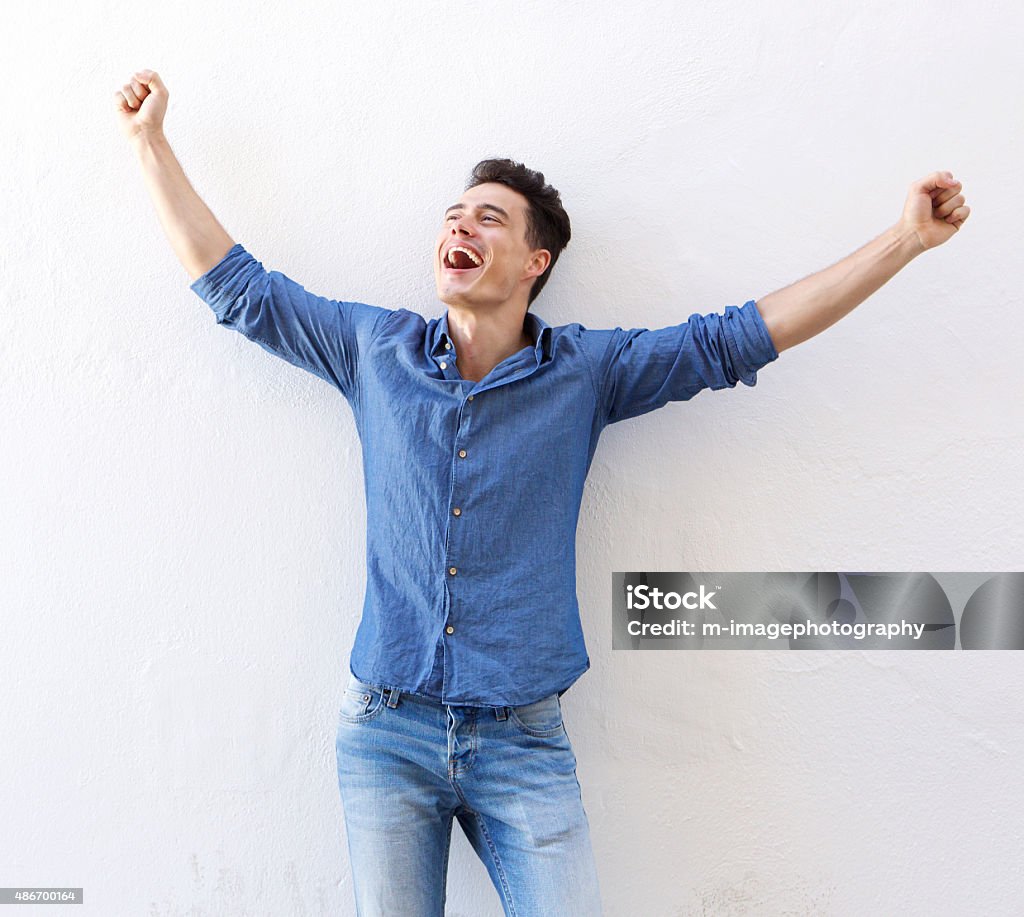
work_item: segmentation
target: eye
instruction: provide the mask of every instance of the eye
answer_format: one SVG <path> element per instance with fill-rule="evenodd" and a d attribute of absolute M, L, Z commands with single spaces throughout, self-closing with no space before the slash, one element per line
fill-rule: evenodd
<path fill-rule="evenodd" d="M 481 218 L 484 219 L 489 219 L 495 222 L 501 222 L 491 215 L 488 214 Z M 450 221 L 458 214 L 452 214 L 446 216 L 446 221 Z"/>

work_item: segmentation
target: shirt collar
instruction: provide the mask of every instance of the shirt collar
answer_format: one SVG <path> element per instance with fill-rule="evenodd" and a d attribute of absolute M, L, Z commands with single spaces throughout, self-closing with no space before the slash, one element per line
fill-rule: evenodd
<path fill-rule="evenodd" d="M 534 341 L 534 352 L 538 366 L 552 358 L 552 329 L 542 318 L 531 311 L 527 311 L 525 321 L 526 327 Z M 447 309 L 435 326 L 431 345 L 431 355 L 436 357 L 455 348 L 454 342 L 448 332 L 448 312 Z M 446 344 L 451 344 L 451 348 L 446 348 Z"/>

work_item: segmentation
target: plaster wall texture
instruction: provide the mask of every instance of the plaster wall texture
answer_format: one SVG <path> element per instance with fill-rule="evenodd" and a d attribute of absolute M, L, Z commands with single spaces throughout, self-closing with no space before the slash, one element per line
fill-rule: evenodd
<path fill-rule="evenodd" d="M 0 834 L 0 885 L 84 886 L 83 915 L 354 915 L 334 761 L 334 727 L 365 583 L 361 452 L 349 407 L 333 388 L 218 326 L 171 251 L 113 115 L 112 93 L 139 67 L 156 68 L 171 91 L 166 133 L 193 184 L 230 233 L 266 264 L 324 295 L 441 315 L 430 266 L 436 227 L 477 159 L 508 155 L 540 170 L 563 193 L 574 236 L 534 308 L 548 323 L 657 328 L 771 293 L 839 260 L 897 221 L 911 181 L 947 168 L 963 181 L 973 215 L 950 243 L 922 255 L 849 316 L 762 370 L 756 387 L 705 393 L 605 430 L 587 485 L 578 532 L 579 595 L 593 668 L 562 700 L 594 839 L 607 915 L 870 914 L 1012 914 L 1021 892 L 1021 662 L 1018 653 L 611 652 L 612 570 L 1023 570 L 1020 367 L 1024 359 L 1017 180 L 1023 129 L 1010 112 L 1022 76 L 1020 7 L 1007 3 L 855 3 L 374 3 L 13 4 L 0 84 L 5 128 L 0 134 L 0 583 L 4 826 Z M 479 917 L 503 913 L 483 865 L 456 828 L 448 873 L 449 915 Z"/>

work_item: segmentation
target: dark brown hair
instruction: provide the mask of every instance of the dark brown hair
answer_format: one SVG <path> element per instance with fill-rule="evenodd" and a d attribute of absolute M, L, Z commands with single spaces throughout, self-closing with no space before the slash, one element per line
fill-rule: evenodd
<path fill-rule="evenodd" d="M 528 168 L 523 164 L 510 159 L 487 159 L 481 161 L 474 167 L 465 191 L 479 184 L 491 182 L 501 183 L 523 195 L 527 200 L 525 241 L 531 249 L 547 249 L 551 255 L 550 263 L 543 273 L 536 277 L 528 298 L 528 308 L 543 289 L 562 250 L 567 246 L 571 236 L 570 220 L 562 205 L 559 192 L 545 181 L 543 173 Z"/>

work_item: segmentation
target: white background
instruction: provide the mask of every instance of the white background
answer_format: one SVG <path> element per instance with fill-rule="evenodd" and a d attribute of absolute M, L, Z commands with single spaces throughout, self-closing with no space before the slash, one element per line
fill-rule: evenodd
<path fill-rule="evenodd" d="M 156 68 L 171 91 L 166 132 L 191 181 L 232 236 L 264 263 L 323 295 L 440 315 L 431 266 L 436 231 L 477 159 L 507 155 L 541 171 L 562 193 L 574 235 L 534 308 L 548 323 L 657 328 L 767 295 L 842 258 L 896 222 L 912 181 L 946 168 L 962 181 L 972 216 L 952 241 L 921 256 L 843 321 L 763 369 L 756 387 L 708 393 L 606 429 L 587 484 L 578 533 L 579 593 L 592 668 L 562 700 L 595 846 L 607 915 L 790 914 L 1011 914 L 1019 908 L 1023 662 L 1020 653 L 611 652 L 612 570 L 1023 570 L 1020 366 L 1024 357 L 1020 286 L 1021 14 L 1016 3 L 771 3 L 90 3 L 5 6 L 0 153 L 0 736 L 0 885 L 85 886 L 84 915 L 354 915 L 333 733 L 365 584 L 361 453 L 350 409 L 335 389 L 216 324 L 164 237 L 133 154 L 115 126 L 113 94 L 137 68 Z M 495 917 L 503 912 L 485 870 L 456 825 L 449 869 L 449 915 Z"/>

